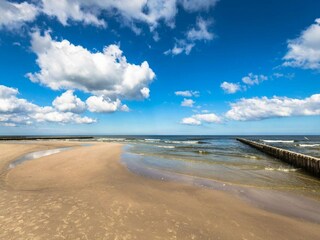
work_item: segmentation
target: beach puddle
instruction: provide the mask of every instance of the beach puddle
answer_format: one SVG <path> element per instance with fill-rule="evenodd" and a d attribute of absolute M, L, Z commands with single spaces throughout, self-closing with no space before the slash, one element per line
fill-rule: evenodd
<path fill-rule="evenodd" d="M 8 168 L 11 169 L 27 161 L 28 161 L 51 155 L 54 154 L 71 149 L 71 147 L 63 147 L 65 148 L 60 148 L 45 150 L 34 152 L 28 153 L 18 158 L 12 162 L 10 164 Z"/>

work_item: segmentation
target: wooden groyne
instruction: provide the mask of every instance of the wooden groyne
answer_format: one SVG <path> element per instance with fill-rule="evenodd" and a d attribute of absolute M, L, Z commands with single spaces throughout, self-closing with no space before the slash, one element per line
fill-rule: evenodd
<path fill-rule="evenodd" d="M 258 150 L 269 155 L 279 159 L 296 167 L 301 168 L 314 175 L 318 177 L 320 177 L 320 159 L 318 158 L 302 154 L 287 150 L 272 146 L 262 143 L 258 143 L 258 142 L 242 138 L 237 138 L 237 140 Z"/>

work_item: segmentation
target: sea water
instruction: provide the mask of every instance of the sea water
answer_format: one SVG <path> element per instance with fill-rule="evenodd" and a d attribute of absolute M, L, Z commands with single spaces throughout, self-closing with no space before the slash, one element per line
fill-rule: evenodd
<path fill-rule="evenodd" d="M 309 175 L 301 169 L 297 168 L 265 154 L 236 140 L 236 136 L 112 136 L 104 137 L 98 136 L 95 140 L 109 142 L 120 142 L 126 144 L 125 153 L 123 156 L 123 162 L 128 165 L 129 169 L 138 173 L 147 172 L 159 175 L 168 176 L 174 174 L 212 180 L 229 184 L 270 189 L 301 191 L 318 195 L 320 195 L 320 181 L 319 179 Z M 245 138 L 309 155 L 320 157 L 320 136 L 246 136 Z"/>

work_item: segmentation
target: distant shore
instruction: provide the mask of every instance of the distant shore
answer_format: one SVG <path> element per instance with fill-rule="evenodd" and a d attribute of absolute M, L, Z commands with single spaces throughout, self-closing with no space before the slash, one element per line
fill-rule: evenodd
<path fill-rule="evenodd" d="M 22 140 L 20 141 L 29 140 L 73 140 L 77 139 L 84 140 L 91 140 L 95 138 L 92 136 L 0 136 L 0 141 L 17 140 Z"/>
<path fill-rule="evenodd" d="M 125 166 L 120 163 L 122 145 L 114 143 L 93 143 L 89 146 L 82 146 L 80 142 L 64 141 L 34 141 L 26 143 L 0 142 L 1 155 L 0 160 L 0 239 L 220 239 L 317 239 L 320 234 L 320 224 L 313 223 L 268 212 L 257 208 L 228 193 L 210 189 L 200 188 L 179 183 L 154 180 L 133 174 L 127 170 Z M 9 163 L 26 153 L 61 147 L 72 147 L 65 151 L 23 163 L 12 169 L 8 169 Z"/>

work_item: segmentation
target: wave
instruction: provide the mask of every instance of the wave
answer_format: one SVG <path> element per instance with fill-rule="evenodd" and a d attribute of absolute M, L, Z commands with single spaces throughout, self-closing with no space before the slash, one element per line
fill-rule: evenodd
<path fill-rule="evenodd" d="M 178 144 L 197 144 L 200 142 L 198 141 L 171 141 L 168 140 L 164 141 L 165 143 Z"/>
<path fill-rule="evenodd" d="M 261 141 L 268 143 L 294 143 L 294 140 L 266 140 L 262 139 Z"/>
<path fill-rule="evenodd" d="M 159 142 L 162 140 L 160 139 L 155 139 L 149 138 L 151 139 L 144 139 L 144 141 L 151 142 Z"/>
<path fill-rule="evenodd" d="M 303 147 L 320 147 L 320 144 L 298 144 L 298 146 Z"/>
<path fill-rule="evenodd" d="M 199 151 L 195 151 L 201 155 L 207 155 L 211 153 L 207 151 L 197 150 Z"/>
<path fill-rule="evenodd" d="M 172 149 L 176 147 L 174 146 L 169 146 L 157 145 L 157 147 L 162 148 Z"/>
<path fill-rule="evenodd" d="M 289 172 L 295 172 L 299 170 L 300 169 L 290 168 L 286 168 L 282 167 L 276 168 L 269 167 L 265 167 L 265 170 L 270 171 L 274 171 Z"/>
<path fill-rule="evenodd" d="M 124 141 L 127 139 L 123 138 L 97 138 L 96 141 L 103 141 L 101 142 L 106 141 Z"/>
<path fill-rule="evenodd" d="M 258 157 L 253 155 L 244 155 L 245 158 L 256 159 L 258 159 Z"/>

